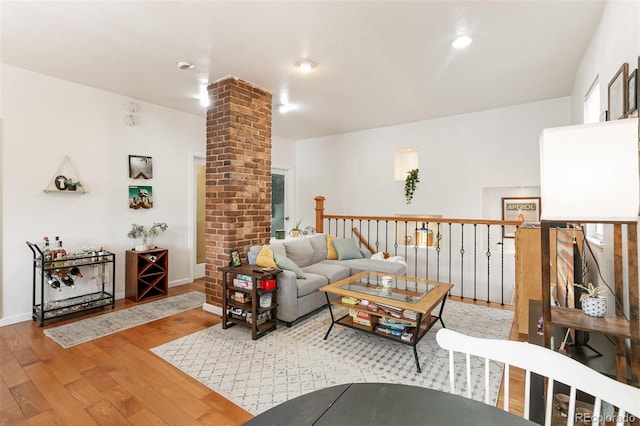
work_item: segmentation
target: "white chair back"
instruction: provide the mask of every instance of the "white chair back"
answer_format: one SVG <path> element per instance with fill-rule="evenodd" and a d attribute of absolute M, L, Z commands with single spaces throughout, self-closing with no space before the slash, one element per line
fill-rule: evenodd
<path fill-rule="evenodd" d="M 578 389 L 595 398 L 592 420 L 592 425 L 598 425 L 601 418 L 601 408 L 603 400 L 618 408 L 615 419 L 617 425 L 621 426 L 631 417 L 640 417 L 640 389 L 612 379 L 567 356 L 543 347 L 523 342 L 472 337 L 447 329 L 440 329 L 436 336 L 437 343 L 444 349 L 449 350 L 449 376 L 451 393 L 455 393 L 454 352 L 466 354 L 466 373 L 467 397 L 471 398 L 470 355 L 485 358 L 485 402 L 489 404 L 489 361 L 504 363 L 504 410 L 509 412 L 509 366 L 514 366 L 525 370 L 524 418 L 529 419 L 530 403 L 530 381 L 532 372 L 548 378 L 547 383 L 545 403 L 545 425 L 551 425 L 554 382 L 562 383 L 570 387 L 567 425 L 573 425 L 576 418 L 576 393 Z"/>

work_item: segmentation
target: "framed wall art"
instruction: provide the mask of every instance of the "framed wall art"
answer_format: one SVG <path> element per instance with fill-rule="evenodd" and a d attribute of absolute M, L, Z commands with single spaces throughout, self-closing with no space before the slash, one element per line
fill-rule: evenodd
<path fill-rule="evenodd" d="M 628 64 L 624 63 L 615 75 L 611 80 L 608 86 L 608 102 L 609 120 L 616 120 L 626 118 L 627 114 L 627 98 L 628 92 L 627 88 L 628 74 Z"/>
<path fill-rule="evenodd" d="M 637 75 L 638 71 L 636 68 L 629 76 L 627 82 L 627 116 L 637 115 L 638 106 L 637 104 L 638 100 L 637 79 Z"/>
<path fill-rule="evenodd" d="M 132 209 L 148 209 L 153 208 L 152 187 L 150 186 L 131 185 L 129 188 L 129 207 Z"/>
<path fill-rule="evenodd" d="M 129 177 L 135 179 L 149 179 L 153 178 L 152 157 L 148 156 L 129 155 Z"/>
<path fill-rule="evenodd" d="M 502 197 L 502 220 L 509 221 L 532 222 L 540 222 L 541 198 L 539 197 Z M 503 238 L 515 238 L 516 226 L 503 226 Z"/>

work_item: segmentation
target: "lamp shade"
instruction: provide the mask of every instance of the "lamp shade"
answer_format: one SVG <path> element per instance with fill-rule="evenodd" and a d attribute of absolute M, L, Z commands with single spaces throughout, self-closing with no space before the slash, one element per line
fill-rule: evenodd
<path fill-rule="evenodd" d="M 640 187 L 638 117 L 607 122 L 545 129 L 540 136 L 541 219 L 549 221 L 604 222 L 628 222 L 637 221 L 640 205 Z"/>

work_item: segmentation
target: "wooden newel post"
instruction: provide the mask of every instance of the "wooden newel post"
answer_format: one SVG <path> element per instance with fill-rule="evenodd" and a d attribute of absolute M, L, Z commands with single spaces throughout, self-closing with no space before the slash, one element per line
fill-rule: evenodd
<path fill-rule="evenodd" d="M 324 207 L 324 203 L 325 197 L 321 196 L 317 196 L 314 198 L 316 202 L 315 211 L 316 233 L 323 233 L 323 227 Z"/>

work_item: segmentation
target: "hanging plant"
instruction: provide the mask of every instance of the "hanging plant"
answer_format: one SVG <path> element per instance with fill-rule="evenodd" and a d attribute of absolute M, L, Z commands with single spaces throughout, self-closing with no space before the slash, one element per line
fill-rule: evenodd
<path fill-rule="evenodd" d="M 406 204 L 410 204 L 412 200 L 414 193 L 416 189 L 416 185 L 419 181 L 419 169 L 414 169 L 407 172 L 407 176 L 405 182 L 405 190 Z"/>

